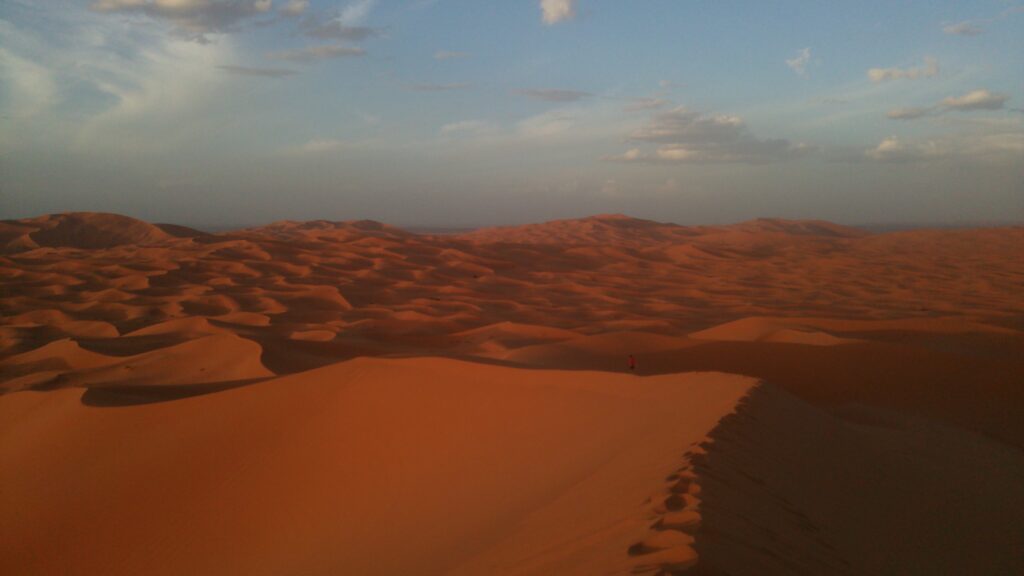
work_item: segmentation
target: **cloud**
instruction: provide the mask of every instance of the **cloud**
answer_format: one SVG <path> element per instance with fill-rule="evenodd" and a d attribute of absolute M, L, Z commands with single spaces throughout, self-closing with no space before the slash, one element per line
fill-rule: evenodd
<path fill-rule="evenodd" d="M 948 109 L 961 111 L 982 110 L 993 110 L 1002 109 L 1009 98 L 1007 95 L 994 93 L 981 89 L 972 91 L 959 97 L 950 97 L 946 98 L 942 101 L 942 105 Z"/>
<path fill-rule="evenodd" d="M 225 32 L 249 18 L 266 13 L 271 9 L 272 0 L 96 0 L 89 6 L 94 12 L 136 14 L 168 22 L 173 25 L 176 32 L 189 39 L 204 43 L 208 41 L 206 34 Z"/>
<path fill-rule="evenodd" d="M 336 139 L 324 138 L 314 138 L 299 145 L 286 147 L 282 151 L 283 154 L 289 156 L 316 156 L 338 151 L 346 146 L 345 142 Z"/>
<path fill-rule="evenodd" d="M 565 21 L 573 19 L 576 15 L 575 6 L 575 0 L 541 0 L 540 5 L 543 23 L 547 25 L 553 25 Z"/>
<path fill-rule="evenodd" d="M 440 135 L 444 137 L 455 137 L 478 136 L 495 132 L 498 128 L 491 123 L 483 120 L 464 120 L 443 125 L 439 131 Z"/>
<path fill-rule="evenodd" d="M 900 79 L 912 79 L 932 77 L 936 76 L 939 71 L 939 66 L 936 59 L 929 57 L 924 59 L 924 66 L 917 68 L 912 68 L 902 69 L 893 67 L 891 68 L 873 68 L 868 70 L 867 74 L 872 83 L 878 83 Z"/>
<path fill-rule="evenodd" d="M 947 25 L 942 28 L 943 33 L 948 35 L 973 36 L 983 33 L 984 29 L 976 25 L 969 21 L 963 21 L 958 23 Z"/>
<path fill-rule="evenodd" d="M 785 61 L 786 65 L 799 75 L 802 76 L 806 76 L 806 67 L 810 60 L 811 57 L 810 48 L 804 48 L 799 51 L 796 57 Z"/>
<path fill-rule="evenodd" d="M 0 47 L 0 84 L 5 101 L 4 111 L 19 119 L 31 118 L 51 107 L 56 101 L 57 90 L 55 81 L 49 69 Z"/>
<path fill-rule="evenodd" d="M 377 0 L 355 0 L 342 9 L 338 17 L 339 21 L 344 24 L 351 25 L 362 23 L 369 15 L 375 5 Z"/>
<path fill-rule="evenodd" d="M 933 111 L 929 108 L 920 108 L 912 107 L 910 108 L 900 108 L 891 110 L 887 113 L 887 117 L 891 119 L 902 120 L 909 120 L 921 118 L 928 115 Z"/>
<path fill-rule="evenodd" d="M 865 155 L 871 159 L 882 162 L 893 163 L 914 162 L 938 157 L 942 155 L 936 143 L 931 141 L 921 144 L 911 144 L 903 142 L 895 136 L 890 136 L 882 141 L 875 147 L 865 151 Z"/>
<path fill-rule="evenodd" d="M 324 21 L 308 20 L 303 27 L 304 34 L 310 37 L 320 39 L 326 39 L 341 40 L 353 42 L 360 42 L 367 39 L 379 36 L 379 31 L 373 28 L 361 26 L 348 26 L 343 24 L 336 20 Z"/>
<path fill-rule="evenodd" d="M 302 30 L 305 35 L 319 39 L 342 40 L 352 42 L 358 42 L 381 35 L 379 30 L 363 25 L 376 3 L 376 0 L 358 0 L 347 5 L 338 12 L 327 15 L 316 15 L 305 18 L 302 25 Z"/>
<path fill-rule="evenodd" d="M 804 154 L 811 149 L 806 145 L 793 143 L 783 139 L 760 139 L 754 136 L 740 117 L 729 115 L 706 115 L 691 111 L 683 107 L 678 107 L 672 110 L 655 114 L 648 124 L 634 131 L 628 138 L 633 141 L 661 144 L 652 151 L 646 152 L 639 147 L 633 148 L 621 155 L 604 157 L 608 161 L 634 163 L 762 163 L 792 158 Z"/>
<path fill-rule="evenodd" d="M 569 102 L 578 101 L 593 95 L 586 92 L 573 90 L 559 89 L 520 89 L 515 93 L 537 100 L 551 102 Z"/>
<path fill-rule="evenodd" d="M 460 83 L 426 84 L 417 84 L 409 86 L 409 90 L 424 92 L 436 92 L 462 90 L 470 87 L 471 83 L 461 82 Z"/>
<path fill-rule="evenodd" d="M 309 0 L 289 0 L 278 10 L 282 15 L 289 16 L 299 16 L 305 12 L 309 5 Z"/>
<path fill-rule="evenodd" d="M 305 63 L 329 59 L 347 57 L 359 57 L 365 55 L 365 50 L 359 47 L 355 47 L 339 45 L 323 45 L 291 50 L 268 53 L 267 58 L 277 60 Z"/>
<path fill-rule="evenodd" d="M 893 136 L 886 138 L 876 146 L 865 151 L 864 156 L 871 160 L 888 163 L 909 163 L 942 160 L 953 160 L 983 162 L 1008 162 L 1016 165 L 1024 151 L 1024 130 L 1019 124 L 1014 126 L 992 127 L 983 132 L 953 134 L 931 139 L 921 142 L 908 142 Z"/>
<path fill-rule="evenodd" d="M 577 122 L 577 115 L 571 111 L 560 109 L 547 112 L 521 120 L 516 125 L 517 135 L 530 140 L 548 140 L 565 135 L 571 131 Z"/>
<path fill-rule="evenodd" d="M 626 111 L 640 111 L 653 110 L 662 108 L 670 103 L 670 101 L 662 98 L 634 98 L 625 108 Z"/>
<path fill-rule="evenodd" d="M 977 89 L 960 96 L 945 98 L 938 104 L 925 108 L 914 107 L 893 109 L 887 113 L 888 118 L 899 120 L 912 120 L 930 116 L 935 116 L 952 111 L 998 110 L 1004 108 L 1006 103 L 1009 99 L 1008 95 L 995 93 L 982 89 Z"/>
<path fill-rule="evenodd" d="M 143 40 L 138 51 L 115 54 L 84 49 L 77 54 L 76 71 L 89 87 L 104 96 L 104 108 L 87 116 L 77 130 L 72 145 L 80 153 L 136 154 L 161 153 L 194 145 L 207 139 L 212 127 L 224 127 L 215 120 L 226 104 L 234 100 L 226 96 L 227 83 L 219 63 L 237 60 L 230 39 L 204 46 L 150 30 L 139 30 Z"/>
<path fill-rule="evenodd" d="M 234 65 L 218 65 L 217 67 L 227 72 L 234 74 L 248 76 L 278 78 L 289 76 L 296 74 L 294 70 L 279 68 L 271 68 L 253 67 Z"/>
<path fill-rule="evenodd" d="M 434 53 L 433 58 L 437 60 L 445 60 L 465 58 L 469 55 L 467 52 L 459 51 L 438 50 Z"/>

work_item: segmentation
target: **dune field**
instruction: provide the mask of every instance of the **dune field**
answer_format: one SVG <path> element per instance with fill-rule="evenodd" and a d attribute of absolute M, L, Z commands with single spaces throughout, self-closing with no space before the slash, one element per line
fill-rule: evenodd
<path fill-rule="evenodd" d="M 826 222 L 764 219 L 723 226 L 682 226 L 611 215 L 451 234 L 417 234 L 373 221 L 285 222 L 215 234 L 111 214 L 67 213 L 0 223 L 0 574 L 920 574 L 1020 574 L 1024 565 L 1024 227 L 874 233 Z"/>

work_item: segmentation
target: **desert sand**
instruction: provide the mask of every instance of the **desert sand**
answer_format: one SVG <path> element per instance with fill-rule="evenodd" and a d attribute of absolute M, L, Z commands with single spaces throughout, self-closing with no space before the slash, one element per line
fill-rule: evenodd
<path fill-rule="evenodd" d="M 108 214 L 76 213 L 0 222 L 0 542 L 0 573 L 9 574 L 999 574 L 1024 573 L 1024 238 L 1021 227 L 878 233 L 817 221 L 758 220 L 727 226 L 688 227 L 612 215 L 444 235 L 412 233 L 377 222 L 286 222 L 216 234 Z"/>

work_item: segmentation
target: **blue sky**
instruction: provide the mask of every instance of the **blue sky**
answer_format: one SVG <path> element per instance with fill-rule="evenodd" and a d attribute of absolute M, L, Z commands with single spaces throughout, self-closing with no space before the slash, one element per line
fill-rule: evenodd
<path fill-rule="evenodd" d="M 372 218 L 402 225 L 461 226 L 521 222 L 613 212 L 684 223 L 722 223 L 757 217 L 820 218 L 849 223 L 1021 221 L 1024 207 L 1024 4 L 1003 1 L 935 2 L 778 3 L 665 0 L 372 1 L 212 0 L 5 0 L 0 15 L 0 218 L 73 210 L 115 211 L 153 220 L 212 226 L 314 218 Z"/>

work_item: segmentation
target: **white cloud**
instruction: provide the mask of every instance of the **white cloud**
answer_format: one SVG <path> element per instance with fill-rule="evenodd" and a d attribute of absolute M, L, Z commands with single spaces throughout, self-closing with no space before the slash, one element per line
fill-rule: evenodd
<path fill-rule="evenodd" d="M 958 23 L 948 25 L 943 27 L 942 32 L 948 35 L 973 36 L 981 34 L 984 29 L 969 21 L 963 21 Z"/>
<path fill-rule="evenodd" d="M 917 68 L 911 68 L 903 69 L 894 67 L 890 68 L 873 68 L 868 70 L 867 74 L 869 79 L 874 83 L 879 83 L 892 80 L 903 79 L 914 79 L 932 77 L 936 76 L 939 71 L 939 66 L 936 59 L 929 57 L 924 60 L 924 66 Z"/>
<path fill-rule="evenodd" d="M 942 155 L 936 143 L 931 141 L 920 144 L 911 144 L 903 142 L 895 136 L 890 136 L 871 149 L 865 151 L 865 155 L 874 160 L 884 162 L 907 162 L 918 161 L 938 157 Z"/>
<path fill-rule="evenodd" d="M 286 16 L 298 16 L 304 13 L 307 9 L 309 5 L 309 0 L 289 0 L 279 9 L 280 13 Z"/>
<path fill-rule="evenodd" d="M 113 102 L 100 112 L 92 115 L 80 126 L 74 144 L 79 150 L 141 153 L 173 149 L 193 140 L 199 134 L 208 134 L 211 128 L 209 113 L 224 101 L 225 76 L 218 63 L 235 60 L 232 43 L 228 40 L 205 46 L 160 34 L 154 34 L 132 55 L 112 57 L 108 54 L 79 53 L 76 72 Z"/>
<path fill-rule="evenodd" d="M 344 25 L 351 26 L 355 26 L 363 23 L 369 15 L 376 3 L 376 0 L 357 0 L 352 2 L 342 9 L 337 20 Z"/>
<path fill-rule="evenodd" d="M 795 58 L 785 60 L 786 65 L 799 75 L 804 77 L 806 74 L 806 69 L 811 57 L 810 48 L 802 48 Z"/>
<path fill-rule="evenodd" d="M 992 93 L 987 90 L 979 89 L 957 97 L 950 97 L 946 98 L 942 101 L 942 105 L 949 109 L 962 111 L 979 110 L 994 110 L 1003 108 L 1005 103 L 1009 99 L 1008 95 Z"/>
<path fill-rule="evenodd" d="M 576 13 L 575 8 L 576 0 L 540 0 L 540 6 L 542 13 L 542 20 L 544 24 L 550 25 L 569 20 L 575 17 Z"/>
<path fill-rule="evenodd" d="M 365 50 L 361 48 L 341 45 L 324 45 L 292 50 L 268 53 L 267 56 L 270 59 L 306 63 L 322 60 L 346 57 L 357 57 L 365 55 Z"/>

